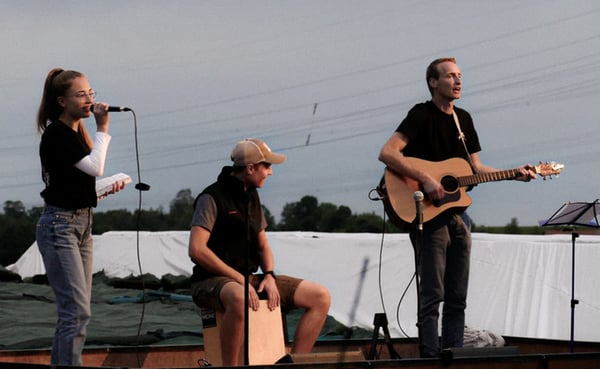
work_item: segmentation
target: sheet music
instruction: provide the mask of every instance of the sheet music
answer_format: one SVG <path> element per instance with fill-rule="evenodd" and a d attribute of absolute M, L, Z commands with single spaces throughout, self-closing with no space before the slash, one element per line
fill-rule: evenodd
<path fill-rule="evenodd" d="M 96 181 L 96 192 L 98 197 L 100 197 L 108 194 L 112 189 L 113 184 L 119 181 L 123 181 L 127 184 L 132 182 L 132 178 L 128 175 L 121 172 L 108 177 L 103 178 Z"/>

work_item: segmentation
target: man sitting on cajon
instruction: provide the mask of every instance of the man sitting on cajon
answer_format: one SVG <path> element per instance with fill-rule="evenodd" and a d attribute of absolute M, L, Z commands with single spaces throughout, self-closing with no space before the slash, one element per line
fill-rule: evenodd
<path fill-rule="evenodd" d="M 189 244 L 189 255 L 195 265 L 191 279 L 193 299 L 197 305 L 223 311 L 223 322 L 220 328 L 222 364 L 226 366 L 242 364 L 238 362 L 244 341 L 245 297 L 245 276 L 249 275 L 249 307 L 255 310 L 259 307 L 259 293 L 266 295 L 269 310 L 281 305 L 284 311 L 296 308 L 305 309 L 296 329 L 290 353 L 307 353 L 311 351 L 327 317 L 330 304 L 330 292 L 322 285 L 309 281 L 282 275 L 275 276 L 273 254 L 266 236 L 266 223 L 257 189 L 263 186 L 266 180 L 272 173 L 271 165 L 284 163 L 285 155 L 273 153 L 263 140 L 250 138 L 237 143 L 230 155 L 234 165 L 223 167 L 216 182 L 209 186 L 195 199 Z M 263 273 L 257 276 L 258 267 Z"/>

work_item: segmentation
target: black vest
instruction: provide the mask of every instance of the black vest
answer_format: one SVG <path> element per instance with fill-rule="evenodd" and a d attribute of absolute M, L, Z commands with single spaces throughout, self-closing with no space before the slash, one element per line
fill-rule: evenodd
<path fill-rule="evenodd" d="M 217 217 L 208 242 L 208 247 L 224 262 L 244 275 L 255 273 L 260 265 L 259 255 L 257 250 L 258 240 L 258 234 L 261 230 L 262 216 L 262 210 L 258 193 L 255 188 L 244 191 L 243 183 L 230 175 L 232 167 L 224 167 L 221 172 L 216 182 L 206 188 L 201 194 L 208 194 L 212 196 L 217 206 Z M 196 264 L 193 269 L 192 282 L 213 276 L 213 274 Z"/>

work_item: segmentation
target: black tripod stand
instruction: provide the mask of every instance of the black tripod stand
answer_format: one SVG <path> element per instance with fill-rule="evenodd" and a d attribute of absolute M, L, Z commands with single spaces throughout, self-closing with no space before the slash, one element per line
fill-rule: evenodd
<path fill-rule="evenodd" d="M 581 202 L 565 203 L 541 226 L 580 226 L 596 228 L 600 228 L 598 213 L 600 206 L 597 198 L 595 201 L 590 203 Z M 574 330 L 575 306 L 580 302 L 574 297 L 575 283 L 575 242 L 579 235 L 574 228 L 566 229 L 571 232 L 572 248 L 571 279 L 571 297 L 570 306 L 571 310 L 570 323 L 570 352 L 574 353 Z"/>
<path fill-rule="evenodd" d="M 370 351 L 368 357 L 369 360 L 373 360 L 377 358 L 376 348 L 380 328 L 382 329 L 384 334 L 384 342 L 386 343 L 390 357 L 391 359 L 395 359 L 399 360 L 401 357 L 394 348 L 393 344 L 388 327 L 388 323 L 387 318 L 385 313 L 376 313 L 374 316 L 374 328 L 371 345 Z"/>

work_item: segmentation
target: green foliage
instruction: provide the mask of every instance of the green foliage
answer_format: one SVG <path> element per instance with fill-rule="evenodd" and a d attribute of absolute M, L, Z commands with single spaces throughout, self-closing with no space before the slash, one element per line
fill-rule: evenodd
<path fill-rule="evenodd" d="M 32 244 L 35 239 L 35 231 L 40 212 L 39 208 L 33 208 L 28 213 L 21 201 L 6 201 L 4 204 L 4 213 L 0 215 L 0 265 L 6 266 L 15 262 L 22 254 Z"/>
<path fill-rule="evenodd" d="M 190 189 L 183 189 L 178 192 L 175 198 L 171 201 L 170 206 L 170 222 L 169 227 L 173 229 L 189 229 L 191 220 L 193 212 L 193 204 L 195 199 L 192 195 Z"/>
<path fill-rule="evenodd" d="M 320 219 L 320 214 L 316 214 L 319 208 L 317 198 L 313 196 L 305 196 L 298 202 L 285 204 L 282 213 L 282 220 L 279 225 L 278 229 L 285 231 L 304 231 L 308 230 L 319 231 L 319 224 L 318 219 Z"/>
<path fill-rule="evenodd" d="M 365 232 L 378 233 L 383 231 L 384 223 L 381 217 L 372 213 L 357 214 L 353 214 L 350 208 L 343 205 L 339 207 L 330 203 L 319 203 L 316 197 L 306 195 L 299 202 L 287 203 L 284 207 L 282 213 L 282 219 L 277 229 L 283 231 L 310 231 L 325 232 L 354 233 Z M 386 221 L 386 232 L 400 232 L 402 230 Z"/>
<path fill-rule="evenodd" d="M 275 230 L 278 228 L 277 227 L 274 216 L 271 214 L 270 210 L 263 205 L 262 206 L 263 212 L 266 219 L 267 225 L 267 230 Z"/>
<path fill-rule="evenodd" d="M 505 233 L 508 234 L 519 234 L 520 232 L 517 218 L 511 218 L 511 222 L 505 226 Z"/>
<path fill-rule="evenodd" d="M 4 212 L 5 215 L 9 217 L 17 219 L 26 216 L 26 211 L 25 207 L 21 201 L 6 201 L 3 208 Z"/>
<path fill-rule="evenodd" d="M 517 218 L 511 218 L 510 222 L 504 226 L 480 226 L 473 223 L 472 228 L 472 232 L 482 233 L 503 234 L 520 234 L 541 235 L 546 233 L 550 229 L 537 226 L 519 226 Z"/>

